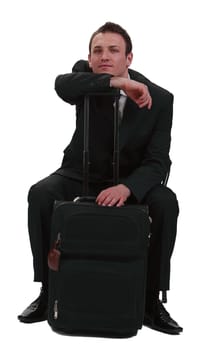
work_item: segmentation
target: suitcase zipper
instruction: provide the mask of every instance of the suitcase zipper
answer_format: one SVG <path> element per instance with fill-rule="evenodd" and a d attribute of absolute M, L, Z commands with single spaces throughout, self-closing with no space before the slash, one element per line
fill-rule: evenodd
<path fill-rule="evenodd" d="M 58 300 L 55 300 L 54 305 L 53 312 L 54 310 L 54 320 L 57 320 L 58 318 Z"/>
<path fill-rule="evenodd" d="M 56 248 L 60 247 L 61 239 L 61 235 L 60 231 L 57 235 L 57 239 L 55 245 Z"/>
<path fill-rule="evenodd" d="M 58 318 L 58 300 L 55 300 L 54 303 L 53 310 L 53 314 L 54 320 L 57 320 Z M 55 243 L 55 245 L 56 249 L 60 247 L 61 239 L 61 234 L 60 231 L 57 235 L 57 239 Z"/>

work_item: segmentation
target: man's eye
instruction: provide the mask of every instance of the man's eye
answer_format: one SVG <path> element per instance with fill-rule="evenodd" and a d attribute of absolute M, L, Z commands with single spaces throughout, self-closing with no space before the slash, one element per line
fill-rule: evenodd
<path fill-rule="evenodd" d="M 96 54 L 97 54 L 101 53 L 101 49 L 96 49 L 92 52 Z"/>
<path fill-rule="evenodd" d="M 110 51 L 114 53 L 116 52 L 119 52 L 119 50 L 115 48 L 110 49 Z"/>

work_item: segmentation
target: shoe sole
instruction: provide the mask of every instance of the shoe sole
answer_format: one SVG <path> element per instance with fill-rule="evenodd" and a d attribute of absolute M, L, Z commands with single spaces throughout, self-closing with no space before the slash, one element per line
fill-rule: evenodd
<path fill-rule="evenodd" d="M 157 326 L 154 324 L 149 324 L 143 323 L 143 325 L 151 329 L 167 334 L 174 335 L 180 335 L 180 333 L 184 330 L 182 329 L 181 328 L 173 331 L 174 330 L 166 330 Z"/>
<path fill-rule="evenodd" d="M 45 321 L 47 320 L 47 319 L 46 315 L 44 318 L 44 316 L 40 318 L 30 319 L 29 319 L 22 317 L 18 316 L 18 320 L 23 323 L 33 323 Z"/>

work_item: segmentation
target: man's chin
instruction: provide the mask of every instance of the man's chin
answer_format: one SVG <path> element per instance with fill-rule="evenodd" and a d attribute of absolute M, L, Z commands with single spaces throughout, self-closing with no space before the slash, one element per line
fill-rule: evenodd
<path fill-rule="evenodd" d="M 109 74 L 114 75 L 114 73 L 112 69 L 110 68 L 101 68 L 103 69 L 98 69 L 98 72 L 95 73 L 104 74 Z"/>

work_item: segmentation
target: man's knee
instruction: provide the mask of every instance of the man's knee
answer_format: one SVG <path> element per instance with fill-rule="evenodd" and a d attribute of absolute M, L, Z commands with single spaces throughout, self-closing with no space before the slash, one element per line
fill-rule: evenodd
<path fill-rule="evenodd" d="M 46 192 L 47 192 L 45 188 L 45 186 L 43 186 L 39 183 L 35 183 L 37 184 L 32 185 L 29 190 L 28 195 L 28 201 L 29 203 L 36 202 L 40 201 L 46 197 Z"/>
<path fill-rule="evenodd" d="M 150 191 L 146 199 L 146 201 L 150 208 L 154 208 L 158 211 L 167 211 L 172 212 L 172 211 L 178 216 L 179 211 L 179 207 L 177 198 L 175 193 L 169 188 L 162 185 L 158 186 L 157 186 Z"/>
<path fill-rule="evenodd" d="M 45 202 L 51 200 L 55 200 L 56 198 L 56 187 L 52 180 L 50 178 L 46 178 L 42 180 L 31 186 L 28 193 L 28 202 L 31 203 L 38 203 Z"/>

